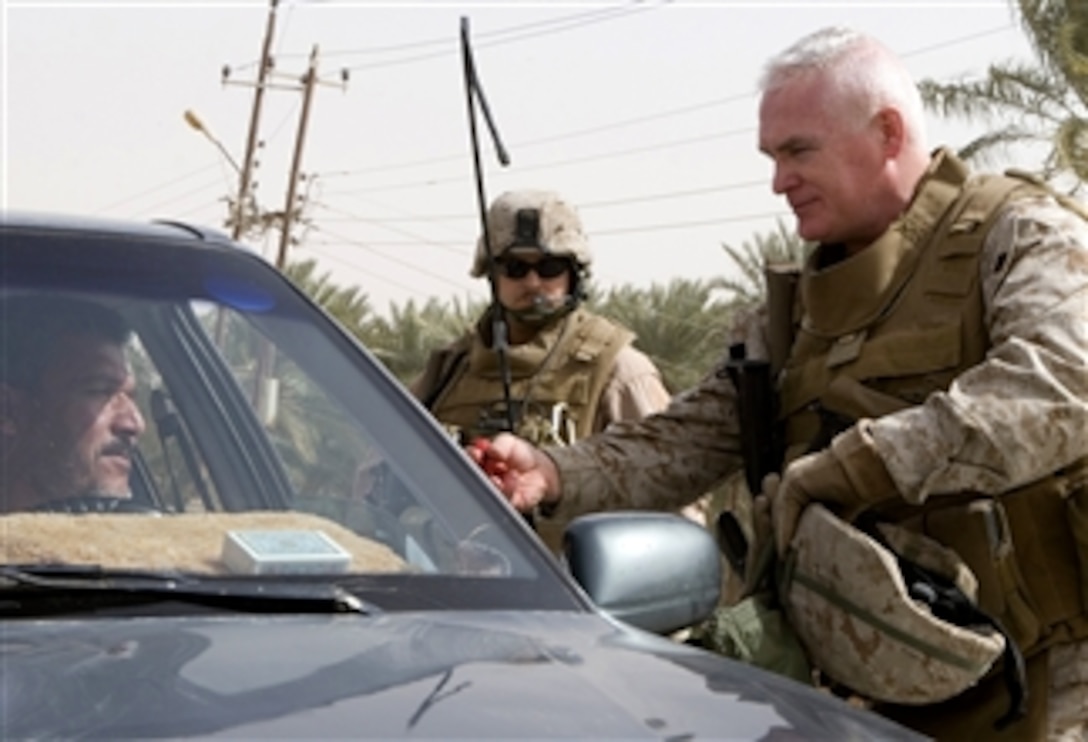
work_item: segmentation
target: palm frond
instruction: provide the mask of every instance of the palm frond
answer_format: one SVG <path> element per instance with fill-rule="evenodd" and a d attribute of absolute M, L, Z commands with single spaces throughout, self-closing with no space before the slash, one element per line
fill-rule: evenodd
<path fill-rule="evenodd" d="M 975 79 L 923 80 L 918 85 L 926 107 L 944 117 L 985 122 L 989 129 L 961 148 L 960 153 L 965 159 L 982 160 L 998 151 L 1023 143 L 1044 143 L 1048 146 L 1034 170 L 1048 180 L 1072 177 L 1078 181 L 1071 190 L 1076 191 L 1085 181 L 1088 165 L 1085 161 L 1085 137 L 1081 122 L 1088 120 L 1088 4 L 1082 0 L 1010 0 L 1035 56 L 1034 64 L 1015 61 L 1005 61 L 990 65 L 983 77 Z"/>

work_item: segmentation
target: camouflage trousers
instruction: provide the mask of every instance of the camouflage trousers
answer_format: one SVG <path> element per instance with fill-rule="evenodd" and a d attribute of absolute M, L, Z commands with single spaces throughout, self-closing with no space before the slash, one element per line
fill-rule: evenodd
<path fill-rule="evenodd" d="M 1088 640 L 1076 643 L 1055 647 L 1051 652 L 1049 672 L 1050 680 L 1047 720 L 1047 742 L 1083 742 L 1088 739 Z"/>

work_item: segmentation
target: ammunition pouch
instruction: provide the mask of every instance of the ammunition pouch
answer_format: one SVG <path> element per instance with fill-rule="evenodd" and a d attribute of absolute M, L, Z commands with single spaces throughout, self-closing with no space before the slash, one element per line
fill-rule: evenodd
<path fill-rule="evenodd" d="M 978 608 L 1000 622 L 1027 657 L 1054 644 L 1088 637 L 1088 459 L 1083 459 L 1063 470 L 998 497 L 968 496 L 935 497 L 912 516 L 900 520 L 900 525 L 921 533 L 956 551 L 978 579 Z"/>
<path fill-rule="evenodd" d="M 1072 493 L 1068 500 L 1068 511 L 1069 521 L 1074 535 L 1080 578 L 1080 591 L 1082 612 L 1088 615 L 1088 487 L 1083 487 Z"/>

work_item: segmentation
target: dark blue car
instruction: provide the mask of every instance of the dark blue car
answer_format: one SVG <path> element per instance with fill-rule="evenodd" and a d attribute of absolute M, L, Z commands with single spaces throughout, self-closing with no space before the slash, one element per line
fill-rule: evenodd
<path fill-rule="evenodd" d="M 0 739 L 200 737 L 246 738 L 796 740 L 915 739 L 913 734 L 816 690 L 662 637 L 707 615 L 717 600 L 719 558 L 707 532 L 675 516 L 632 513 L 590 516 L 575 523 L 568 546 L 579 561 L 556 561 L 462 452 L 373 356 L 265 261 L 219 234 L 177 224 L 131 225 L 24 215 L 0 217 L 0 353 L 4 369 L 0 506 Z M 17 443 L 26 426 L 45 427 L 49 401 L 26 403 L 51 375 L 75 380 L 61 391 L 86 404 L 114 405 L 136 445 L 113 443 L 91 450 L 103 467 L 128 475 L 124 489 L 78 484 L 61 438 Z M 61 305 L 118 317 L 130 332 L 122 352 L 134 384 L 100 389 L 82 363 L 17 375 L 37 337 L 48 332 Z"/>

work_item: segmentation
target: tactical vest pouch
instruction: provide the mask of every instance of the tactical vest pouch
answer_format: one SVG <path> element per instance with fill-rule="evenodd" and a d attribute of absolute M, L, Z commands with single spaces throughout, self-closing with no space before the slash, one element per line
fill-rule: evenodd
<path fill-rule="evenodd" d="M 1080 461 L 1066 469 L 996 498 L 980 497 L 971 499 L 935 497 L 921 512 L 903 524 L 924 533 L 958 552 L 979 579 L 979 608 L 999 620 L 1026 654 L 1055 642 L 1085 635 L 1088 625 L 1088 463 Z"/>
<path fill-rule="evenodd" d="M 1088 616 L 1088 487 L 1082 482 L 1079 487 L 1072 492 L 1067 500 L 1069 520 L 1076 546 L 1077 561 L 1079 570 L 1080 594 L 1082 612 Z"/>
<path fill-rule="evenodd" d="M 1018 567 L 1006 513 L 1001 503 L 991 498 L 979 498 L 967 502 L 936 508 L 903 523 L 906 528 L 919 531 L 955 551 L 964 561 L 978 580 L 978 605 L 982 611 L 1000 621 L 1018 646 L 1025 647 L 1035 643 L 1041 634 L 1041 627 Z"/>
<path fill-rule="evenodd" d="M 1084 629 L 1075 627 L 1084 622 L 1083 587 L 1083 571 L 1079 567 L 1076 528 L 1070 519 L 1076 516 L 1070 494 L 1084 489 L 1083 478 L 1087 472 L 1083 461 L 1054 474 L 1001 496 L 1016 547 L 1014 555 L 1018 571 L 1043 630 L 1042 638 L 1047 645 L 1068 632 L 1079 635 Z M 1082 478 L 1080 488 L 1072 487 L 1078 475 Z"/>

